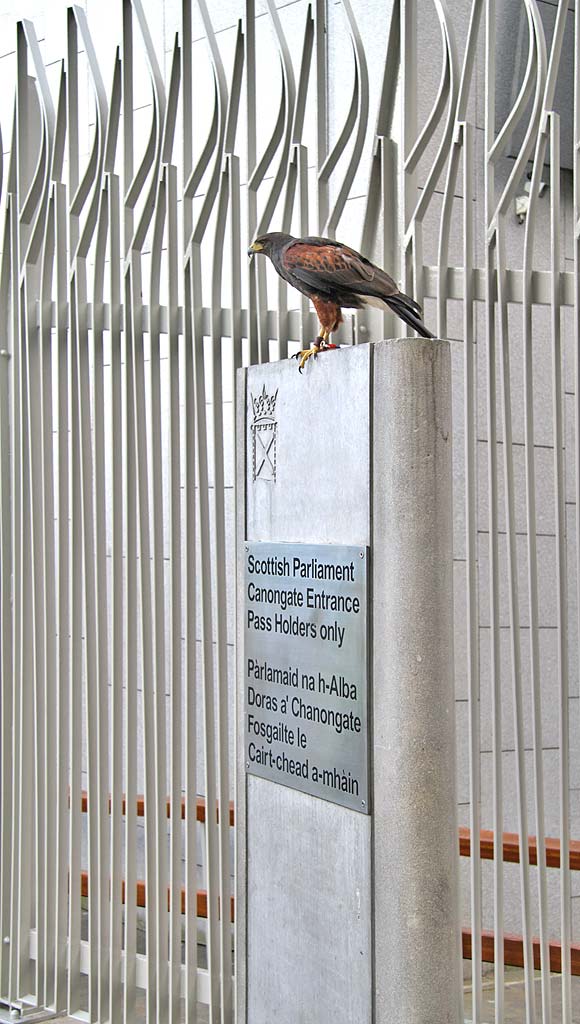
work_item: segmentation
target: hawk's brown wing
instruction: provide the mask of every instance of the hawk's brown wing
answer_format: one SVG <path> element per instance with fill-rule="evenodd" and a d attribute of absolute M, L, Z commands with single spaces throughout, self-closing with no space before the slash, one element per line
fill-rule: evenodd
<path fill-rule="evenodd" d="M 339 244 L 311 244 L 303 240 L 290 245 L 283 253 L 281 262 L 285 269 L 303 283 L 314 290 L 319 289 L 323 291 L 336 290 L 383 297 L 397 294 L 399 290 L 392 278 L 383 271 L 346 246 Z"/>

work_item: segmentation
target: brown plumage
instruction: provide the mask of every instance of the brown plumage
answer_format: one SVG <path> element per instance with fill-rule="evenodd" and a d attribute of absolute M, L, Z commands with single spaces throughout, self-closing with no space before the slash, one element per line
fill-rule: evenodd
<path fill-rule="evenodd" d="M 422 322 L 420 306 L 411 298 L 400 291 L 395 282 L 387 273 L 350 247 L 331 239 L 312 236 L 299 239 L 283 232 L 271 232 L 257 238 L 248 251 L 250 255 L 261 253 L 269 257 L 279 275 L 299 291 L 312 299 L 322 329 L 312 348 L 299 354 L 301 370 L 310 356 L 325 348 L 332 347 L 328 341 L 329 336 L 342 322 L 342 308 L 362 309 L 369 306 L 392 310 L 409 326 L 423 337 L 432 338 L 432 334 Z"/>

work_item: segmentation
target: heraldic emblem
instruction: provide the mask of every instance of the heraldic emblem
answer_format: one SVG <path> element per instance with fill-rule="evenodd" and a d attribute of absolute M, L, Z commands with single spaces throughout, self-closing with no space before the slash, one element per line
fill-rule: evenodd
<path fill-rule="evenodd" d="M 259 479 L 267 481 L 276 482 L 276 472 L 277 422 L 275 418 L 275 410 L 278 390 L 270 396 L 266 391 L 264 384 L 261 393 L 257 397 L 251 396 L 253 411 L 253 421 L 251 425 L 253 457 L 253 477 L 254 481 Z"/>

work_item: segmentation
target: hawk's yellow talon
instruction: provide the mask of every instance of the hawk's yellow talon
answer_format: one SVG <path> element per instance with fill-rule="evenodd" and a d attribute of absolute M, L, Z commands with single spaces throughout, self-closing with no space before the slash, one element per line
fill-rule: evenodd
<path fill-rule="evenodd" d="M 296 353 L 295 358 L 299 359 L 299 372 L 301 373 L 306 363 L 311 356 L 315 356 L 316 357 L 320 349 L 319 345 L 312 345 L 310 349 L 300 351 Z"/>

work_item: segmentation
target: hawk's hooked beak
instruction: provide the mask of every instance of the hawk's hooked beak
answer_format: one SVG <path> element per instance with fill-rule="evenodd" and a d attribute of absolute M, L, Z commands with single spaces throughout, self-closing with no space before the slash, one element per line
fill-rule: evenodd
<path fill-rule="evenodd" d="M 263 247 L 262 243 L 256 241 L 248 248 L 247 253 L 249 257 L 252 257 L 255 253 L 263 251 Z"/>

